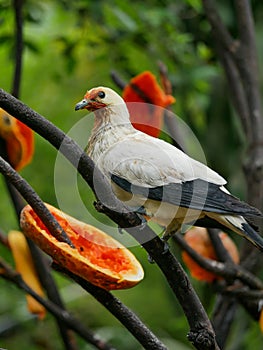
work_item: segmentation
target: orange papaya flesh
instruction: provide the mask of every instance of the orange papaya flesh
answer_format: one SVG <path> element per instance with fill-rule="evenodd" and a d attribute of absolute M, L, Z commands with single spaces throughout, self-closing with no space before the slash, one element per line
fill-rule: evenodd
<path fill-rule="evenodd" d="M 8 242 L 12 252 L 15 263 L 16 269 L 21 275 L 23 279 L 39 296 L 44 297 L 44 292 L 36 271 L 34 262 L 29 248 L 25 237 L 23 233 L 19 231 L 12 230 L 8 234 Z M 31 295 L 27 294 L 26 295 L 27 304 L 29 312 L 37 315 L 39 319 L 43 319 L 46 314 L 46 309 L 34 298 Z"/>
<path fill-rule="evenodd" d="M 194 227 L 185 234 L 184 238 L 192 249 L 193 249 L 198 253 L 205 258 L 213 260 L 218 260 L 216 253 L 213 246 L 206 229 L 198 227 Z M 222 279 L 223 278 L 217 275 L 212 272 L 208 271 L 203 268 L 183 250 L 182 257 L 184 262 L 188 268 L 192 276 L 198 280 L 203 281 L 210 283 L 216 280 Z M 235 263 L 238 264 L 239 262 L 239 255 L 238 250 L 235 244 L 229 236 L 225 232 L 220 232 L 219 236 L 225 248 Z"/>
<path fill-rule="evenodd" d="M 6 141 L 8 158 L 11 164 L 16 170 L 20 170 L 24 167 L 31 162 L 33 156 L 34 150 L 34 135 L 32 130 L 23 123 L 16 119 L 0 107 L 0 137 Z"/>
<path fill-rule="evenodd" d="M 21 144 L 22 150 L 22 154 L 21 161 L 17 164 L 16 169 L 19 170 L 21 169 L 30 163 L 32 159 L 34 152 L 34 134 L 32 130 L 26 125 L 20 121 L 16 120 L 17 124 L 17 128 L 19 131 L 19 140 Z"/>
<path fill-rule="evenodd" d="M 263 309 L 261 309 L 259 317 L 259 321 L 257 322 L 259 322 L 259 326 L 262 334 L 263 332 Z"/>
<path fill-rule="evenodd" d="M 139 262 L 131 252 L 117 241 L 110 236 L 95 227 L 80 221 L 64 213 L 51 205 L 45 204 L 65 231 L 76 248 L 72 248 L 66 243 L 57 241 L 51 234 L 29 205 L 24 208 L 21 214 L 20 223 L 25 234 L 29 237 L 44 251 L 53 258 L 56 262 L 79 276 L 100 287 L 109 290 L 130 288 L 142 280 L 144 276 L 143 270 Z"/>

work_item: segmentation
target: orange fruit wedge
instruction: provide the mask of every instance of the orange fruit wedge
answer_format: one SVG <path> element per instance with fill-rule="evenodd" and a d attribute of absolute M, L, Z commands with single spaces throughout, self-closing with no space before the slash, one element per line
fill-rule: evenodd
<path fill-rule="evenodd" d="M 209 236 L 205 228 L 198 227 L 194 227 L 185 234 L 184 238 L 190 247 L 196 251 L 200 255 L 205 258 L 218 261 L 215 251 Z M 182 257 L 184 262 L 190 271 L 191 275 L 198 280 L 205 281 L 210 283 L 216 280 L 221 279 L 221 277 L 211 272 L 206 270 L 199 265 L 183 250 Z M 235 263 L 238 264 L 239 262 L 239 255 L 238 250 L 235 244 L 229 236 L 225 232 L 220 232 L 219 236 L 225 248 Z"/>
<path fill-rule="evenodd" d="M 20 170 L 31 162 L 34 152 L 34 135 L 32 130 L 24 124 L 9 114 L 4 110 L 0 107 L 0 137 L 6 141 L 6 146 L 8 158 L 10 163 L 16 170 Z"/>
<path fill-rule="evenodd" d="M 145 275 L 142 266 L 131 252 L 120 243 L 107 234 L 93 226 L 89 225 L 70 216 L 50 205 L 46 204 L 47 207 L 65 231 L 75 247 L 71 248 L 68 244 L 60 241 L 53 237 L 34 211 L 28 204 L 21 212 L 20 224 L 23 231 L 30 238 L 44 251 L 53 258 L 55 262 L 91 283 L 107 290 L 123 289 L 132 287 L 141 281 Z"/>
<path fill-rule="evenodd" d="M 8 241 L 15 261 L 16 269 L 21 275 L 23 279 L 39 296 L 44 297 L 44 292 L 35 269 L 35 267 L 32 256 L 25 237 L 23 233 L 19 231 L 13 230 L 8 233 Z M 31 295 L 27 294 L 26 295 L 28 310 L 33 314 L 37 314 L 39 319 L 43 319 L 46 313 L 46 309 L 35 299 Z"/>

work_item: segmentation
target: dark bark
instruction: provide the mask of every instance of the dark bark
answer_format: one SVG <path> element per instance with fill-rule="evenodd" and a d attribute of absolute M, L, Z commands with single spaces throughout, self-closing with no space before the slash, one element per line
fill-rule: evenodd
<path fill-rule="evenodd" d="M 13 0 L 13 4 L 15 19 L 15 48 L 14 52 L 15 58 L 15 68 L 13 77 L 12 94 L 14 96 L 18 98 L 19 97 L 22 69 L 23 49 L 24 45 L 23 38 L 23 12 L 22 14 L 23 6 L 23 0 Z"/>
<path fill-rule="evenodd" d="M 61 308 L 55 303 L 49 300 L 44 299 L 41 297 L 25 283 L 20 274 L 15 271 L 5 262 L 0 258 L 0 266 L 2 270 L 1 276 L 15 284 L 16 286 L 32 296 L 41 304 L 52 314 L 65 325 L 70 329 L 74 330 L 77 333 L 84 339 L 88 342 L 93 345 L 100 350 L 114 350 L 116 349 L 106 343 L 101 339 L 97 335 L 90 331 L 72 315 L 67 311 Z"/>

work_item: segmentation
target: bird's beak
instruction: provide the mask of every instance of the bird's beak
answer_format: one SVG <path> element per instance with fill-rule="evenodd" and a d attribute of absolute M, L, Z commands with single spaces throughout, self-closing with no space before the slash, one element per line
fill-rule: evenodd
<path fill-rule="evenodd" d="M 75 105 L 75 111 L 85 108 L 90 102 L 90 100 L 84 98 L 84 99 Z"/>

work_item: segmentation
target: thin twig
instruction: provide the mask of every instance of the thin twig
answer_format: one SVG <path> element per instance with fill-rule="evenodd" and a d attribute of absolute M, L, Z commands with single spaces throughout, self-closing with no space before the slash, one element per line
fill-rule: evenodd
<path fill-rule="evenodd" d="M 216 333 L 216 338 L 219 345 L 221 349 L 224 349 L 231 327 L 236 311 L 237 307 L 237 303 L 236 298 L 223 294 L 219 293 L 217 296 L 212 315 L 212 323 Z"/>
<path fill-rule="evenodd" d="M 224 349 L 226 343 L 227 337 L 229 334 L 232 322 L 234 318 L 237 307 L 237 302 L 235 298 L 224 295 L 220 292 L 216 294 L 216 298 L 213 309 L 211 320 L 215 330 L 217 342 L 222 349 Z M 207 230 L 211 241 L 214 248 L 219 261 L 230 264 L 230 265 L 234 265 L 233 260 L 228 252 L 224 246 L 219 236 L 219 229 L 212 229 L 208 228 Z M 234 280 L 233 278 L 225 278 L 225 284 L 233 284 Z"/>
<path fill-rule="evenodd" d="M 113 70 L 113 71 L 110 72 L 110 75 L 113 81 L 116 85 L 118 87 L 122 90 L 126 87 L 127 83 L 121 78 L 117 72 Z"/>
<path fill-rule="evenodd" d="M 208 228 L 207 230 L 212 244 L 215 250 L 218 260 L 222 262 L 234 263 L 229 253 L 223 244 L 223 243 L 219 236 L 220 230 L 216 229 Z"/>
<path fill-rule="evenodd" d="M 15 16 L 15 68 L 13 78 L 12 95 L 18 98 L 20 89 L 21 76 L 22 68 L 23 48 L 24 44 L 23 39 L 23 17 L 22 13 L 23 5 L 23 0 L 13 0 L 13 4 Z"/>
<path fill-rule="evenodd" d="M 227 29 L 218 13 L 218 12 L 215 6 L 216 3 L 212 0 L 202 0 L 204 10 L 213 30 L 215 33 L 216 38 L 218 39 L 225 49 L 231 53 L 233 53 L 236 51 L 238 44 L 232 37 L 228 30 Z"/>
<path fill-rule="evenodd" d="M 0 243 L 9 249 L 10 249 L 10 248 L 7 236 L 1 229 L 0 232 Z"/>
<path fill-rule="evenodd" d="M 239 71 L 233 59 L 233 57 L 219 45 L 216 45 L 219 58 L 220 58 L 223 66 L 226 73 L 226 78 L 229 85 L 229 91 L 230 97 L 234 107 L 239 115 L 242 127 L 250 145 L 253 139 L 252 131 L 253 127 L 250 122 L 249 108 L 248 103 L 246 99 L 244 88 L 241 76 Z"/>

